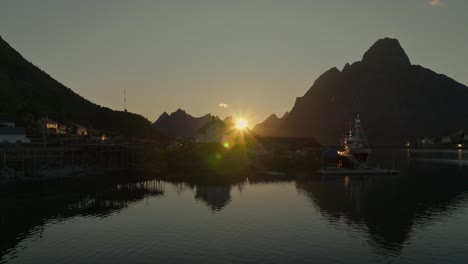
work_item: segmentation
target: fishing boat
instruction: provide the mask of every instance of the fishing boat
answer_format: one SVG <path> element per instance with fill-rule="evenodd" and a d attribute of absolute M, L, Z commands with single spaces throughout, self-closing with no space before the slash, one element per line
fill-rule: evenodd
<path fill-rule="evenodd" d="M 359 114 L 354 118 L 354 123 L 350 126 L 345 135 L 342 142 L 343 148 L 342 150 L 338 150 L 332 149 L 322 152 L 322 169 L 318 170 L 318 175 L 392 175 L 399 174 L 400 171 L 368 167 L 368 158 L 371 151 L 367 140 L 362 129 Z"/>
<path fill-rule="evenodd" d="M 322 169 L 318 170 L 317 173 L 319 175 L 360 175 L 392 175 L 399 174 L 400 171 L 377 168 L 368 167 L 366 163 L 352 155 L 348 153 L 341 151 L 331 149 L 322 152 Z"/>
<path fill-rule="evenodd" d="M 342 141 L 343 151 L 344 154 L 351 155 L 363 162 L 366 163 L 368 162 L 368 158 L 371 152 L 371 149 L 363 131 L 359 114 L 354 118 L 354 122 L 349 126 Z"/>

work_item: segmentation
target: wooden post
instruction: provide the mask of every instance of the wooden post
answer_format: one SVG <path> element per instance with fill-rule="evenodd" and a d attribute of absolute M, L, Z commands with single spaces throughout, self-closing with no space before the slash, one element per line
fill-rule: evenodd
<path fill-rule="evenodd" d="M 119 150 L 121 151 L 121 156 L 120 154 L 121 158 L 121 164 L 120 162 L 121 166 L 121 168 L 122 170 L 125 166 L 125 162 L 124 164 L 125 160 L 125 154 L 123 149 Z"/>
<path fill-rule="evenodd" d="M 22 174 L 24 177 L 25 173 L 25 156 L 23 152 L 22 159 Z"/>
<path fill-rule="evenodd" d="M 321 165 L 322 171 L 324 169 L 323 162 L 323 156 L 321 153 Z"/>
<path fill-rule="evenodd" d="M 34 175 L 36 173 L 37 167 L 37 153 L 35 149 L 34 151 Z"/>
<path fill-rule="evenodd" d="M 3 154 L 3 175 L 6 176 L 5 174 L 6 170 L 6 151 L 4 151 Z"/>

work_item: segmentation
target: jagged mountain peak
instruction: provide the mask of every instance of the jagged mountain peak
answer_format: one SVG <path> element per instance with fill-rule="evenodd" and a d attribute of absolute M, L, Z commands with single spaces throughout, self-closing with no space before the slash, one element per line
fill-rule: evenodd
<path fill-rule="evenodd" d="M 6 47 L 10 47 L 11 48 L 9 44 L 1 37 L 3 36 L 0 36 L 0 47 L 3 47 L 1 46 Z"/>
<path fill-rule="evenodd" d="M 270 136 L 314 136 L 320 143 L 334 145 L 339 143 L 344 132 L 344 126 L 357 113 L 361 114 L 362 125 L 365 130 L 371 145 L 388 145 L 401 144 L 406 141 L 421 137 L 443 136 L 458 131 L 468 123 L 468 109 L 465 104 L 468 99 L 468 88 L 444 75 L 436 73 L 421 66 L 412 65 L 407 55 L 397 39 L 386 38 L 379 40 L 372 45 L 364 55 L 362 61 L 346 64 L 341 72 L 337 68 L 332 68 L 321 75 L 303 97 L 298 97 L 289 115 L 285 118 L 279 118 L 272 116 L 254 127 L 254 132 L 259 135 Z"/>
<path fill-rule="evenodd" d="M 206 123 L 216 117 L 209 114 L 199 117 L 194 117 L 186 112 L 186 111 L 180 108 L 168 115 L 166 111 L 155 121 L 153 125 L 160 130 L 171 136 L 191 137 L 195 135 L 197 130 Z"/>
<path fill-rule="evenodd" d="M 171 113 L 171 117 L 173 115 L 188 115 L 185 110 L 184 110 L 180 108 L 178 108 L 175 112 Z"/>
<path fill-rule="evenodd" d="M 164 122 L 170 118 L 170 116 L 167 112 L 163 112 L 159 117 L 154 123 L 154 125 L 160 124 L 160 123 Z"/>
<path fill-rule="evenodd" d="M 411 64 L 410 60 L 408 56 L 402 47 L 397 39 L 387 38 L 383 38 L 375 42 L 365 53 L 363 57 L 362 62 L 366 64 L 386 66 L 390 65 L 405 66 L 410 66 Z"/>
<path fill-rule="evenodd" d="M 274 120 L 279 119 L 277 115 L 276 114 L 272 114 L 265 120 Z"/>

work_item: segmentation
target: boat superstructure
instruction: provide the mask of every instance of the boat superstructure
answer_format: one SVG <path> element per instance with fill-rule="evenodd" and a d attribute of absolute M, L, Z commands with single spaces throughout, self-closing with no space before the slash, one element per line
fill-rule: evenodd
<path fill-rule="evenodd" d="M 369 155 L 371 151 L 370 147 L 362 129 L 361 122 L 359 114 L 357 114 L 353 122 L 347 130 L 344 137 L 342 142 L 343 148 L 343 153 L 351 155 L 355 157 L 363 162 L 367 163 Z"/>

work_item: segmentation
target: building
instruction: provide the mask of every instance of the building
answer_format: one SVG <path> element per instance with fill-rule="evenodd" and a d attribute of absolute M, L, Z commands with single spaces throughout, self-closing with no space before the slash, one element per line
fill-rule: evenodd
<path fill-rule="evenodd" d="M 448 144 L 453 142 L 452 138 L 448 136 L 446 136 L 442 138 L 441 142 L 445 144 Z"/>
<path fill-rule="evenodd" d="M 71 129 L 71 134 L 79 136 L 86 136 L 88 135 L 88 131 L 87 128 L 78 124 L 72 124 L 70 125 Z"/>
<path fill-rule="evenodd" d="M 0 127 L 15 127 L 15 123 L 16 119 L 14 116 L 5 114 L 0 114 Z"/>
<path fill-rule="evenodd" d="M 38 121 L 40 129 L 42 129 L 42 133 L 44 133 L 47 135 L 66 135 L 67 133 L 67 129 L 66 125 L 62 124 L 59 123 L 51 119 L 47 118 L 42 118 Z"/>
<path fill-rule="evenodd" d="M 463 142 L 468 142 L 468 129 L 464 129 L 466 130 L 460 130 L 460 132 L 458 132 L 459 140 Z"/>
<path fill-rule="evenodd" d="M 24 128 L 12 127 L 4 127 L 0 128 L 0 144 L 24 144 L 32 142 L 26 136 L 26 129 Z"/>
<path fill-rule="evenodd" d="M 424 138 L 422 139 L 421 139 L 420 143 L 423 145 L 433 144 L 433 140 L 428 138 Z"/>

